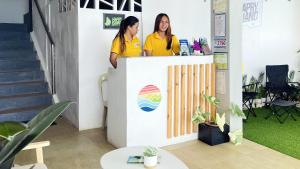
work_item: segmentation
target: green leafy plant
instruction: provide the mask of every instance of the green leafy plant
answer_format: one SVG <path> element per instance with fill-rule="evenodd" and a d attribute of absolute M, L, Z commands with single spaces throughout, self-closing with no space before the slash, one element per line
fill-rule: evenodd
<path fill-rule="evenodd" d="M 144 156 L 150 157 L 157 156 L 158 151 L 157 148 L 149 146 L 149 147 L 146 148 L 143 154 L 144 154 Z"/>
<path fill-rule="evenodd" d="M 293 70 L 289 72 L 288 78 L 288 82 L 293 82 L 295 74 L 295 71 Z"/>
<path fill-rule="evenodd" d="M 41 135 L 67 108 L 73 103 L 66 100 L 66 102 L 58 103 L 48 107 L 42 111 L 30 121 L 26 125 L 21 123 L 13 122 L 4 122 L 0 123 L 0 138 L 2 138 L 1 142 L 0 153 L 0 168 L 5 162 L 10 160 L 14 158 L 17 153 L 19 152 L 31 142 Z"/>
<path fill-rule="evenodd" d="M 230 108 L 230 110 L 228 111 L 232 112 L 230 113 L 238 117 L 240 117 L 244 119 L 246 119 L 246 117 L 244 113 L 240 107 L 238 105 L 231 103 Z"/>
<path fill-rule="evenodd" d="M 265 73 L 264 72 L 260 72 L 258 77 L 257 80 L 258 83 L 261 84 L 263 83 Z"/>
<path fill-rule="evenodd" d="M 203 96 L 205 100 L 206 101 L 210 104 L 215 106 L 223 113 L 216 113 L 216 118 L 213 122 L 210 118 L 211 112 L 206 112 L 201 109 L 201 107 L 197 107 L 196 111 L 192 117 L 192 119 L 193 123 L 198 124 L 206 123 L 213 124 L 218 126 L 222 132 L 224 131 L 225 117 L 225 113 L 228 112 L 234 115 L 242 118 L 245 119 L 246 117 L 242 110 L 240 109 L 238 105 L 231 103 L 230 108 L 227 110 L 223 110 L 219 107 L 220 101 L 220 100 L 215 97 L 205 95 Z"/>
<path fill-rule="evenodd" d="M 244 76 L 243 74 L 242 81 L 243 86 L 245 86 L 247 82 L 247 75 L 245 74 Z"/>
<path fill-rule="evenodd" d="M 18 134 L 22 132 L 27 129 L 27 125 L 23 123 L 15 122 L 3 122 L 1 123 L 0 124 L 0 137 L 2 137 L 4 139 L 8 141 L 10 141 Z"/>

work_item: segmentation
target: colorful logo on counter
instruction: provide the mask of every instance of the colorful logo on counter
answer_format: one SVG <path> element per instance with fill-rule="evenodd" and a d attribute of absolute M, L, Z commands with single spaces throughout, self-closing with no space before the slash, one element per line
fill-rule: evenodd
<path fill-rule="evenodd" d="M 159 105 L 161 101 L 161 94 L 160 89 L 153 85 L 147 85 L 139 92 L 138 99 L 138 104 L 139 106 L 143 111 L 150 112 L 156 109 Z"/>

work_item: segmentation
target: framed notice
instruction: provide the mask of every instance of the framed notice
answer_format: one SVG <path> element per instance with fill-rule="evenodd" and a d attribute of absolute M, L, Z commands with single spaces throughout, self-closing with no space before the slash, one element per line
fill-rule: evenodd
<path fill-rule="evenodd" d="M 106 29 L 119 29 L 121 22 L 125 17 L 125 15 L 123 14 L 110 14 L 104 13 L 103 16 L 103 28 Z"/>
<path fill-rule="evenodd" d="M 226 37 L 226 14 L 224 13 L 220 14 L 215 14 L 215 31 L 214 33 L 215 37 Z"/>
<path fill-rule="evenodd" d="M 228 57 L 227 53 L 215 53 L 214 56 L 214 63 L 216 64 L 216 68 L 220 70 L 227 70 L 228 68 Z"/>

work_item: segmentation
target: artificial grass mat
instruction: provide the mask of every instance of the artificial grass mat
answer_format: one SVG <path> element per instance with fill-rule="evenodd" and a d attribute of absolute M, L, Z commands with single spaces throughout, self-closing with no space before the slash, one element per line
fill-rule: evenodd
<path fill-rule="evenodd" d="M 270 111 L 269 109 L 265 108 L 259 108 L 255 110 L 257 117 L 253 117 L 250 113 L 249 119 L 243 124 L 243 130 L 244 138 L 265 146 L 270 148 L 298 159 L 300 159 L 300 112 L 292 112 L 297 121 L 295 121 L 290 117 L 281 125 L 274 115 L 270 117 L 267 121 L 264 117 L 266 117 Z M 281 118 L 285 117 L 285 113 Z"/>

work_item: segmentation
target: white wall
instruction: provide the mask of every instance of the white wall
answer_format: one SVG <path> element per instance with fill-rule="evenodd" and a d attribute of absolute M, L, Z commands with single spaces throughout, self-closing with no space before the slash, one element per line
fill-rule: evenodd
<path fill-rule="evenodd" d="M 96 9 L 91 9 L 79 8 L 79 14 L 78 18 L 79 32 L 79 130 L 83 130 L 93 128 L 101 127 L 103 120 L 103 106 L 101 98 L 101 95 L 98 84 L 98 80 L 101 74 L 106 73 L 110 64 L 109 59 L 111 44 L 118 30 L 103 30 L 103 13 L 116 13 L 125 14 L 126 16 L 133 15 L 141 19 L 141 13 L 125 12 L 115 11 L 111 11 Z M 98 6 L 98 1 L 96 1 L 96 6 Z M 141 40 L 141 36 L 139 35 L 139 36 Z"/>
<path fill-rule="evenodd" d="M 289 1 L 285 0 L 277 0 L 275 1 L 263 1 L 263 6 L 262 23 L 260 26 L 256 27 L 243 26 L 242 54 L 243 58 L 244 70 L 244 74 L 248 74 L 248 82 L 252 74 L 257 78 L 260 71 L 265 71 L 265 65 L 280 64 L 287 64 L 290 66 L 290 70 L 296 70 L 296 81 L 300 77 L 297 72 L 300 70 L 299 64 L 300 62 L 300 54 L 295 52 L 300 49 L 300 39 L 299 41 L 300 33 L 300 1 L 296 0 Z"/>
<path fill-rule="evenodd" d="M 56 43 L 56 61 L 55 59 L 56 67 L 56 90 L 59 101 L 69 100 L 75 102 L 64 114 L 63 116 L 67 118 L 74 125 L 79 129 L 79 117 L 78 113 L 79 93 L 78 94 L 79 88 L 78 55 L 79 51 L 78 46 L 78 4 L 72 6 L 72 10 L 65 12 L 58 12 L 58 1 L 51 1 L 51 14 L 52 16 L 50 20 L 51 24 L 51 31 L 54 36 L 54 39 Z"/>
<path fill-rule="evenodd" d="M 23 15 L 27 13 L 29 9 L 28 2 L 28 0 L 0 0 L 0 23 L 23 23 Z"/>
<path fill-rule="evenodd" d="M 72 10 L 70 11 L 60 13 L 58 10 L 58 1 L 40 0 L 39 1 L 40 6 L 49 26 L 51 34 L 55 43 L 55 47 L 56 83 L 56 88 L 57 96 L 55 101 L 60 101 L 69 100 L 78 103 L 78 90 L 79 92 L 78 83 L 78 9 L 76 5 L 72 6 Z M 33 6 L 33 30 L 32 37 L 44 70 L 47 76 L 48 70 L 48 63 L 50 56 L 49 52 L 50 50 L 49 40 L 48 40 L 40 18 L 34 5 Z M 78 104 L 74 104 L 63 114 L 74 126 L 79 127 Z"/>
<path fill-rule="evenodd" d="M 170 18 L 172 29 L 172 33 L 176 35 L 179 39 L 182 38 L 188 39 L 190 42 L 194 38 L 198 39 L 200 36 L 208 38 L 208 44 L 210 44 L 211 34 L 211 5 L 210 1 L 196 0 L 190 0 L 186 1 L 178 0 L 143 0 L 143 11 L 142 15 L 143 21 L 143 34 L 145 38 L 149 34 L 153 32 L 154 24 L 157 14 L 162 13 L 167 13 Z"/>

